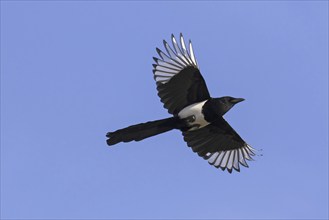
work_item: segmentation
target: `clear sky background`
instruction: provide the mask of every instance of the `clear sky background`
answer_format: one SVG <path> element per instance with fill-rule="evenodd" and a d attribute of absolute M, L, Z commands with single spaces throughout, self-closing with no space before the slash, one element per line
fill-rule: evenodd
<path fill-rule="evenodd" d="M 244 219 L 269 218 L 328 219 L 328 1 L 322 1 L 207 1 L 154 2 L 84 1 L 1 1 L 1 218 L 9 219 L 28 218 L 35 219 L 86 218 L 185 218 Z M 177 130 L 141 141 L 107 147 L 105 133 L 136 123 L 170 117 L 158 99 L 152 74 L 152 57 L 157 56 L 155 47 L 163 48 L 162 39 L 168 40 L 173 32 L 177 37 L 181 31 L 187 39 L 192 40 L 200 68 L 213 97 L 228 95 L 247 99 L 224 116 L 236 131 L 254 148 L 263 149 L 264 157 L 258 157 L 239 173 L 230 174 L 214 168 L 188 148 Z"/>

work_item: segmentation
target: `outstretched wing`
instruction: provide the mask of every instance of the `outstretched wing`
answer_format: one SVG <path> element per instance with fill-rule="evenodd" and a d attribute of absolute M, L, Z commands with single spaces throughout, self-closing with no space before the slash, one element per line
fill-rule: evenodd
<path fill-rule="evenodd" d="M 233 168 L 234 169 L 239 172 L 240 170 L 239 164 L 248 167 L 246 160 L 252 160 L 252 158 L 255 154 L 253 148 L 245 142 L 225 120 L 221 117 L 212 123 L 202 128 L 196 130 L 183 132 L 184 139 L 187 143 L 189 147 L 200 156 L 207 160 L 212 165 L 223 170 L 227 169 L 231 173 Z"/>
<path fill-rule="evenodd" d="M 206 84 L 199 70 L 194 54 L 191 41 L 189 43 L 189 52 L 186 48 L 182 34 L 180 34 L 180 46 L 177 42 L 173 34 L 171 37 L 174 50 L 170 47 L 166 41 L 163 42 L 168 55 L 163 52 L 159 49 L 156 49 L 161 59 L 154 58 L 155 62 L 153 71 L 159 96 L 164 104 L 164 107 L 168 109 L 168 112 L 175 115 L 186 106 L 209 99 L 210 97 Z"/>

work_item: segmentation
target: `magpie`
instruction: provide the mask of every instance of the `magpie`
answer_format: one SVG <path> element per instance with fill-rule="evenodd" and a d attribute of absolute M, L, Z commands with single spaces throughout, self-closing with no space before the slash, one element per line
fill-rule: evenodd
<path fill-rule="evenodd" d="M 120 142 L 138 141 L 175 129 L 180 130 L 188 146 L 196 153 L 210 164 L 217 168 L 225 169 L 230 173 L 234 170 L 240 172 L 240 165 L 248 167 L 246 160 L 252 160 L 255 155 L 255 149 L 245 142 L 231 126 L 226 121 L 223 117 L 234 105 L 245 100 L 242 98 L 235 98 L 228 96 L 217 98 L 211 97 L 207 88 L 205 81 L 200 72 L 197 61 L 195 57 L 191 41 L 190 39 L 187 49 L 182 33 L 178 43 L 173 34 L 171 35 L 172 47 L 164 40 L 164 47 L 167 53 L 164 52 L 158 48 L 156 48 L 159 58 L 153 57 L 155 62 L 153 72 L 159 97 L 164 106 L 173 117 L 134 125 L 105 134 L 107 138 L 107 144 L 111 146 Z"/>

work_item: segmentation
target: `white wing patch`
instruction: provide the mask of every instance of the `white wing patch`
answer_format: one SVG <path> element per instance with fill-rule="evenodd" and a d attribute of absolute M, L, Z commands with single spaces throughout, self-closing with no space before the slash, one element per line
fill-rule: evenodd
<path fill-rule="evenodd" d="M 249 145 L 247 143 L 244 147 L 237 149 L 224 151 L 220 151 L 212 153 L 207 153 L 204 157 L 204 159 L 208 160 L 208 163 L 216 167 L 216 168 L 220 168 L 223 170 L 227 169 L 230 174 L 234 168 L 238 173 L 240 170 L 239 164 L 244 165 L 242 166 L 248 167 L 246 160 L 250 160 L 249 161 L 253 160 L 252 157 L 256 155 L 254 151 L 256 150 Z"/>
<path fill-rule="evenodd" d="M 154 78 L 157 83 L 162 83 L 162 84 L 166 83 L 175 75 L 185 68 L 189 66 L 193 66 L 196 68 L 198 68 L 197 62 L 194 53 L 191 41 L 189 41 L 189 52 L 186 48 L 185 42 L 182 34 L 180 34 L 180 45 L 175 39 L 174 35 L 171 35 L 172 44 L 173 46 L 173 50 L 165 40 L 163 41 L 167 54 L 166 54 L 156 47 L 156 49 L 161 59 L 153 58 L 157 64 L 153 64 L 154 70 L 153 68 Z"/>

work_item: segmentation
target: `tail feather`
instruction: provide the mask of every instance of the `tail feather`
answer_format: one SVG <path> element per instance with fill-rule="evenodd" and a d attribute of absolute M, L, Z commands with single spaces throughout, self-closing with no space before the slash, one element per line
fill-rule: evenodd
<path fill-rule="evenodd" d="M 106 136 L 108 137 L 107 144 L 111 146 L 120 142 L 122 142 L 139 141 L 149 137 L 169 131 L 177 127 L 177 119 L 173 117 L 172 118 L 168 118 L 139 124 L 134 125 L 112 132 L 108 132 Z"/>

